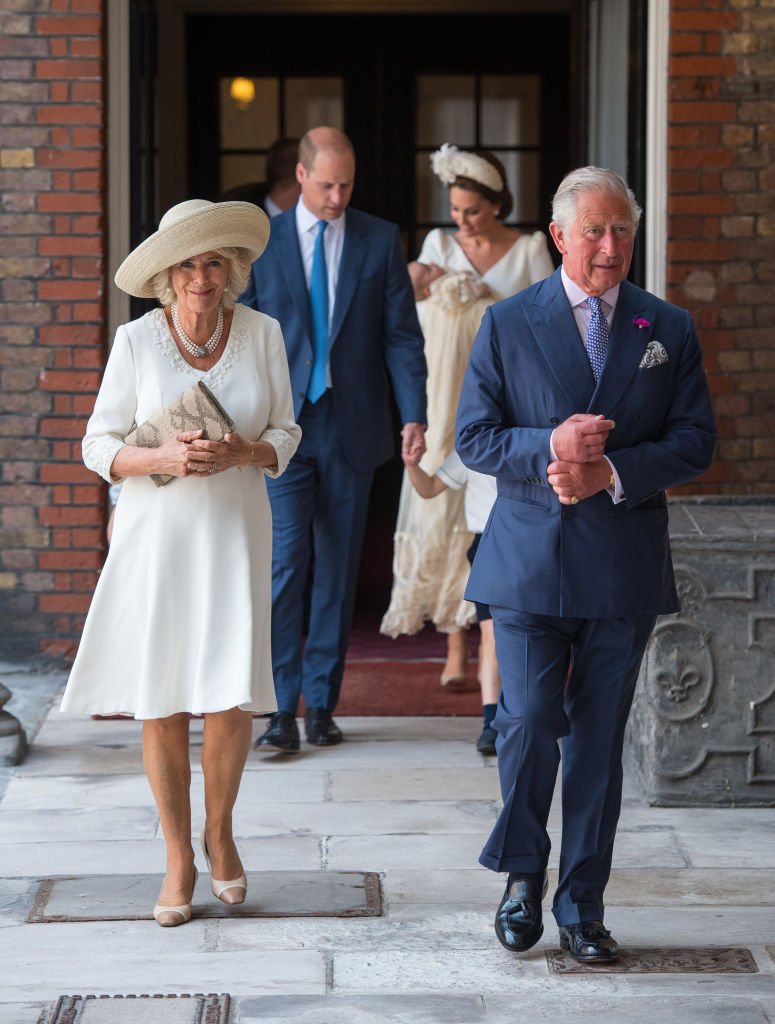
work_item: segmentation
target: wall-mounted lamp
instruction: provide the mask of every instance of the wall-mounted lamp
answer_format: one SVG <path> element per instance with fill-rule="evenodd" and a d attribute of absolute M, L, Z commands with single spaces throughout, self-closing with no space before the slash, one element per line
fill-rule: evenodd
<path fill-rule="evenodd" d="M 233 79 L 230 85 L 230 97 L 235 102 L 237 109 L 242 111 L 246 110 L 255 99 L 255 86 L 252 80 L 244 77 L 238 77 Z"/>

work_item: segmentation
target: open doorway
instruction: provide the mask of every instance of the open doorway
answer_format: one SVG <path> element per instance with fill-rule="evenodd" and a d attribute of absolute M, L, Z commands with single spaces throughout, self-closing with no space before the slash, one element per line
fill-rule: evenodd
<path fill-rule="evenodd" d="M 347 132 L 356 148 L 357 172 L 353 205 L 400 224 L 408 259 L 417 255 L 428 229 L 450 222 L 445 194 L 430 173 L 429 154 L 445 141 L 467 148 L 482 146 L 495 150 L 506 166 L 516 202 L 510 223 L 527 231 L 546 226 L 552 188 L 567 168 L 575 135 L 571 85 L 571 18 L 567 15 L 304 15 L 227 15 L 191 14 L 186 21 L 187 121 L 189 144 L 187 173 L 189 194 L 213 198 L 225 189 L 262 177 L 266 149 L 276 137 L 301 134 L 318 123 L 331 123 Z M 392 573 L 392 540 L 402 473 L 398 457 L 376 471 L 357 596 L 358 617 L 377 623 L 389 602 Z M 248 103 L 234 99 L 232 85 L 236 77 L 250 80 L 254 98 Z"/>

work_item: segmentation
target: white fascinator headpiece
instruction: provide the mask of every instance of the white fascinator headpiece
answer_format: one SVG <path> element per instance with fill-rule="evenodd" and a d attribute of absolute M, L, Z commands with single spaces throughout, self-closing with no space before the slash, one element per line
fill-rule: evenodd
<path fill-rule="evenodd" d="M 445 185 L 451 185 L 457 178 L 462 177 L 475 181 L 496 193 L 502 192 L 505 184 L 496 168 L 477 154 L 467 151 L 461 151 L 456 145 L 444 143 L 430 158 L 433 171 Z"/>

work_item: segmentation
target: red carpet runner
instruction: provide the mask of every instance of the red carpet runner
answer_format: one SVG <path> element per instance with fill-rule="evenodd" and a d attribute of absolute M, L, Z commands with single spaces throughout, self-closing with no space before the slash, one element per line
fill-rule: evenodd
<path fill-rule="evenodd" d="M 426 716 L 434 715 L 457 716 L 481 715 L 481 702 L 476 674 L 476 660 L 478 632 L 476 627 L 469 631 L 471 646 L 467 690 L 451 692 L 440 686 L 440 676 L 446 655 L 446 637 L 427 627 L 417 636 L 392 639 L 379 635 L 377 622 L 357 620 L 351 632 L 342 691 L 336 711 L 337 716 Z"/>

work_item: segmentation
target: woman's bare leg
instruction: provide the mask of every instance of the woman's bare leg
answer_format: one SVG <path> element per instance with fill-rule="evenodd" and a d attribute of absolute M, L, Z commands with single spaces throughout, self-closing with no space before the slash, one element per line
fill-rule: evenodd
<path fill-rule="evenodd" d="M 166 845 L 166 876 L 159 898 L 159 903 L 165 906 L 185 905 L 191 901 L 194 876 L 194 853 L 191 841 L 189 730 L 190 715 L 183 713 L 164 718 L 143 720 L 143 757 L 145 770 L 155 800 Z"/>
<path fill-rule="evenodd" d="M 442 685 L 449 685 L 460 688 L 464 688 L 467 671 L 468 653 L 468 636 L 467 631 L 462 630 L 447 634 L 447 659 L 441 677 Z"/>
<path fill-rule="evenodd" d="M 244 768 L 251 745 L 252 733 L 252 714 L 239 708 L 234 708 L 224 711 L 205 715 L 202 757 L 205 792 L 206 840 L 211 862 L 212 877 L 221 880 L 231 880 L 239 877 L 243 869 L 233 838 L 232 827 L 232 813 L 237 797 Z M 245 892 L 236 889 L 225 891 L 226 902 L 241 902 Z"/>

